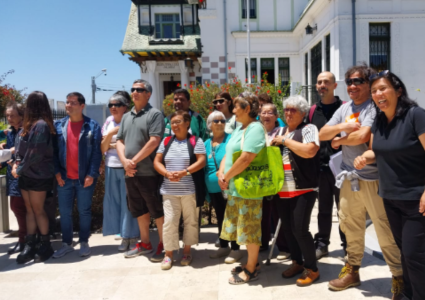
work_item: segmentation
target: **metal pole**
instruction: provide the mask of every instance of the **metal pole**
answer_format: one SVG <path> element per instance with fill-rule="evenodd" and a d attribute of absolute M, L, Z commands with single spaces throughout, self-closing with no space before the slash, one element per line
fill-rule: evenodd
<path fill-rule="evenodd" d="M 356 0 L 352 0 L 352 21 L 353 47 L 353 65 L 354 67 L 357 63 L 356 56 L 356 10 L 355 12 L 356 4 Z"/>
<path fill-rule="evenodd" d="M 9 220 L 9 204 L 8 197 L 6 193 L 6 175 L 0 175 L 0 231 L 5 233 L 10 231 Z"/>
<path fill-rule="evenodd" d="M 247 2 L 247 7 L 246 5 L 247 11 L 247 45 L 248 63 L 248 83 L 251 84 L 251 66 L 250 47 L 250 0 L 246 0 Z"/>
<path fill-rule="evenodd" d="M 225 75 L 225 79 L 227 83 L 228 81 L 228 67 L 227 48 L 227 5 L 226 0 L 223 0 L 223 6 L 224 24 L 224 45 L 225 67 L 225 71 L 226 69 Z"/>
<path fill-rule="evenodd" d="M 92 104 L 95 104 L 95 95 L 96 89 L 95 78 L 93 75 L 92 80 L 92 85 L 91 83 L 92 91 Z"/>

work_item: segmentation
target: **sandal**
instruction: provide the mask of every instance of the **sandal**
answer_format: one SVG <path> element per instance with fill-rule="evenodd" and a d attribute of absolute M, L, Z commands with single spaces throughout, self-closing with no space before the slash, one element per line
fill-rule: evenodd
<path fill-rule="evenodd" d="M 242 279 L 238 274 L 234 274 L 233 277 L 233 282 L 229 280 L 229 284 L 234 285 L 239 285 L 247 283 L 251 281 L 254 281 L 259 279 L 258 274 L 258 272 L 254 271 L 254 273 L 249 272 L 247 269 L 243 269 L 243 271 L 248 277 L 248 279 L 246 280 Z"/>
<path fill-rule="evenodd" d="M 238 266 L 236 267 L 231 270 L 231 274 L 233 275 L 241 273 L 245 268 L 246 267 Z M 262 272 L 258 269 L 257 268 L 260 266 L 258 262 L 256 265 L 256 271 L 258 273 Z"/>

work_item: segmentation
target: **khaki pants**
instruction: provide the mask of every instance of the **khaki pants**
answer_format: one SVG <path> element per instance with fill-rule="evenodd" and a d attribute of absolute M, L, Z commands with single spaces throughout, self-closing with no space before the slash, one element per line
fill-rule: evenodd
<path fill-rule="evenodd" d="M 171 195 L 163 195 L 164 220 L 163 231 L 163 239 L 164 249 L 167 251 L 179 250 L 179 224 L 180 218 L 183 212 L 184 229 L 183 236 L 183 243 L 186 245 L 193 245 L 197 244 L 199 235 L 198 228 L 199 208 L 196 207 L 196 197 L 195 193 L 190 195 L 177 196 Z"/>
<path fill-rule="evenodd" d="M 345 180 L 340 191 L 340 208 L 339 213 L 341 230 L 346 234 L 347 244 L 348 264 L 355 266 L 360 266 L 364 255 L 366 222 L 366 211 L 369 215 L 374 225 L 380 246 L 385 260 L 388 265 L 393 276 L 398 276 L 402 275 L 401 260 L 400 252 L 395 242 L 388 220 L 382 199 L 378 194 L 378 180 L 374 181 L 367 181 L 359 180 L 360 191 L 354 192 L 351 189 L 351 185 L 349 180 Z"/>

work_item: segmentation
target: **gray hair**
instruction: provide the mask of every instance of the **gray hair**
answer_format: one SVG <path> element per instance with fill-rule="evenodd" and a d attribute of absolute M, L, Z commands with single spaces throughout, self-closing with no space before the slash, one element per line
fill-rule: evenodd
<path fill-rule="evenodd" d="M 141 84 L 144 84 L 145 87 L 151 94 L 153 90 L 152 91 L 152 87 L 151 85 L 148 81 L 140 79 L 136 80 L 132 83 L 134 84 L 139 83 Z"/>
<path fill-rule="evenodd" d="M 207 121 L 207 127 L 210 131 L 211 129 L 211 127 L 213 120 L 217 118 L 217 117 L 221 117 L 225 120 L 226 120 L 225 116 L 222 112 L 218 111 L 214 111 L 208 116 Z"/>
<path fill-rule="evenodd" d="M 128 108 L 130 105 L 130 104 L 127 99 L 123 96 L 118 94 L 116 94 L 112 95 L 109 99 L 109 102 L 114 101 L 118 101 L 127 106 Z"/>
<path fill-rule="evenodd" d="M 288 107 L 288 106 L 296 108 L 296 109 L 302 113 L 303 113 L 307 114 L 309 110 L 309 106 L 308 103 L 305 98 L 300 95 L 293 95 L 295 96 L 291 96 L 283 102 L 283 107 L 284 109 Z"/>
<path fill-rule="evenodd" d="M 263 104 L 263 105 L 261 109 L 261 113 L 265 108 L 267 108 L 271 109 L 276 116 L 278 115 L 278 111 L 276 105 L 272 103 L 267 103 Z"/>

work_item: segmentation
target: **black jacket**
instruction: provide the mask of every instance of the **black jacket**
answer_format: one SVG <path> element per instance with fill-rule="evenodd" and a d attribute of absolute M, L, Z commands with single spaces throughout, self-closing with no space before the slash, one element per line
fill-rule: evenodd
<path fill-rule="evenodd" d="M 344 102 L 337 96 L 335 96 L 336 101 L 333 105 L 329 105 L 329 110 L 325 112 L 323 109 L 323 105 L 321 101 L 318 102 L 311 120 L 308 120 L 308 123 L 315 124 L 319 131 L 332 117 L 335 112 Z M 330 156 L 341 150 L 340 149 L 336 150 L 331 147 L 331 141 L 321 141 L 320 144 L 319 156 L 320 158 L 320 166 L 328 166 L 330 158 Z M 309 119 L 309 116 L 306 118 Z"/>

